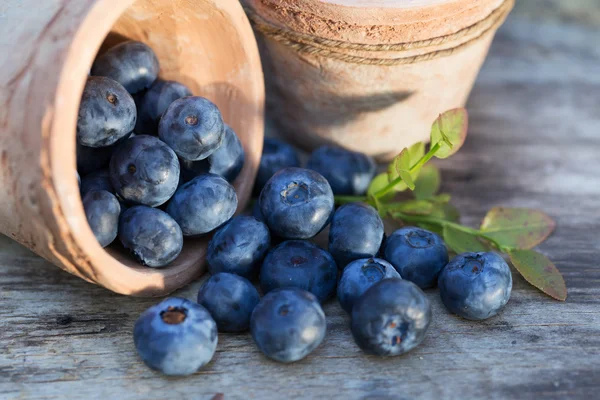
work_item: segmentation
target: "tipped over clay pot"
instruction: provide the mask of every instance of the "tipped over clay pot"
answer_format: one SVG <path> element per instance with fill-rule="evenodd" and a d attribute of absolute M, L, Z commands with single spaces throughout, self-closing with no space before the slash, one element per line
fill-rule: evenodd
<path fill-rule="evenodd" d="M 513 6 L 514 0 L 272 0 L 243 0 L 258 37 L 265 72 L 267 91 L 267 116 L 281 126 L 280 133 L 304 149 L 311 150 L 322 144 L 335 144 L 354 150 L 368 153 L 383 161 L 390 159 L 406 146 L 428 139 L 431 125 L 439 113 L 465 104 L 495 33 Z"/>
<path fill-rule="evenodd" d="M 194 94 L 207 97 L 218 105 L 225 120 L 238 133 L 246 152 L 245 167 L 235 183 L 241 210 L 249 199 L 262 149 L 263 131 L 264 84 L 258 51 L 251 27 L 238 0 L 189 0 L 183 1 L 147 0 L 89 0 L 41 2 L 37 0 L 8 1 L 0 18 L 5 36 L 0 41 L 0 52 L 3 58 L 0 69 L 0 188 L 0 230 L 66 271 L 119 293 L 142 296 L 159 296 L 175 290 L 203 273 L 207 239 L 186 240 L 182 254 L 169 267 L 154 269 L 140 266 L 117 245 L 105 250 L 97 242 L 87 223 L 81 201 L 76 175 L 75 133 L 80 97 L 90 68 L 98 50 L 128 39 L 143 41 L 153 48 L 161 63 L 160 78 L 177 80 L 191 88 Z"/>

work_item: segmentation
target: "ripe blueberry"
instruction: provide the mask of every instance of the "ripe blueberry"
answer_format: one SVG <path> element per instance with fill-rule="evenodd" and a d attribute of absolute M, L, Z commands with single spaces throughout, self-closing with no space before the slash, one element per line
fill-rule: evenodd
<path fill-rule="evenodd" d="M 325 178 L 316 172 L 310 170 L 298 168 L 286 168 L 278 172 L 267 182 L 260 195 L 259 199 L 261 210 L 267 224 L 273 233 L 285 239 L 307 239 L 313 237 L 321 231 L 329 222 L 330 217 L 334 209 L 334 197 L 328 182 Z"/>
<path fill-rule="evenodd" d="M 225 126 L 220 112 L 216 105 L 206 98 L 189 96 L 174 101 L 167 109 L 160 120 L 158 130 L 160 139 L 169 145 L 181 159 L 189 161 L 196 161 L 205 159 L 218 149 L 221 145 L 225 134 Z"/>
<path fill-rule="evenodd" d="M 104 77 L 88 77 L 82 96 L 77 121 L 77 141 L 79 145 L 97 148 L 113 145 L 132 131 L 135 125 L 137 112 L 133 98 L 119 83 Z"/>
<path fill-rule="evenodd" d="M 346 312 L 351 313 L 354 304 L 366 290 L 376 283 L 387 278 L 402 278 L 390 263 L 382 259 L 372 258 L 355 260 L 346 266 L 339 281 L 337 291 L 337 296 L 341 306 Z"/>
<path fill-rule="evenodd" d="M 255 184 L 255 193 L 259 194 L 270 178 L 277 172 L 282 169 L 290 167 L 300 167 L 300 162 L 297 153 L 293 147 L 286 143 L 273 138 L 265 138 L 264 141 L 263 150 L 256 179 Z"/>
<path fill-rule="evenodd" d="M 335 294 L 337 278 L 337 267 L 331 255 L 311 242 L 299 240 L 292 240 L 281 243 L 268 253 L 263 263 L 260 273 L 260 279 L 261 289 L 266 293 L 275 289 L 293 287 L 305 290 L 312 293 L 322 302 L 326 300 Z"/>
<path fill-rule="evenodd" d="M 334 194 L 339 195 L 363 195 L 367 192 L 368 187 L 376 172 L 376 164 L 370 156 L 362 153 L 354 152 L 337 147 L 329 146 L 323 146 L 313 151 L 307 164 L 307 168 L 317 171 L 325 177 L 329 182 Z"/>
<path fill-rule="evenodd" d="M 117 236 L 119 221 L 119 217 L 121 210 L 119 202 L 113 194 L 104 190 L 90 190 L 83 198 L 83 206 L 90 227 L 96 238 L 101 246 L 105 247 L 112 243 Z"/>
<path fill-rule="evenodd" d="M 112 155 L 119 143 L 109 146 L 96 148 L 84 146 L 77 144 L 77 169 L 81 176 L 85 176 L 97 170 L 107 168 Z"/>
<path fill-rule="evenodd" d="M 248 280 L 240 276 L 224 272 L 212 275 L 203 285 L 198 294 L 198 303 L 207 309 L 216 322 L 220 332 L 241 332 L 249 330 L 251 313 L 259 302 L 260 298 L 257 290 Z"/>
<path fill-rule="evenodd" d="M 212 358 L 216 349 L 218 338 L 216 323 L 205 308 L 185 299 L 173 297 L 165 300 L 142 313 L 135 324 L 133 334 L 135 346 L 140 357 L 150 368 L 157 370 L 167 375 L 189 375 L 194 373 L 209 362 Z"/>
<path fill-rule="evenodd" d="M 323 340 L 326 333 L 326 322 L 325 315 L 316 297 L 310 293 L 299 289 L 278 289 L 266 294 L 253 311 L 251 318 L 251 334 L 259 349 L 268 357 L 279 362 L 288 363 L 300 360 L 316 349 Z"/>
<path fill-rule="evenodd" d="M 84 176 L 81 182 L 80 190 L 83 197 L 85 194 L 92 190 L 104 190 L 114 194 L 115 192 L 111 182 L 109 173 L 108 169 L 101 169 Z"/>
<path fill-rule="evenodd" d="M 227 222 L 234 215 L 238 203 L 235 190 L 227 181 L 218 175 L 210 174 L 203 174 L 180 186 L 167 206 L 166 210 L 175 220 L 181 226 L 184 236 L 194 236 L 206 234 L 218 228 Z"/>
<path fill-rule="evenodd" d="M 455 257 L 441 272 L 438 281 L 442 301 L 448 310 L 462 317 L 472 320 L 483 320 L 494 316 L 506 305 L 510 298 L 512 287 L 512 277 L 510 269 L 502 257 L 492 252 L 482 253 L 463 253 Z"/>
<path fill-rule="evenodd" d="M 208 268 L 211 274 L 226 272 L 236 274 L 251 279 L 257 276 L 261 264 L 270 246 L 270 232 L 264 223 L 251 216 L 238 216 L 233 218 L 215 233 L 208 246 L 207 257 Z"/>
<path fill-rule="evenodd" d="M 141 98 L 138 102 L 138 116 L 135 128 L 136 133 L 157 136 L 158 134 L 158 125 L 161 117 L 171 103 L 180 98 L 192 95 L 191 90 L 179 82 L 160 80 L 159 78 Z"/>
<path fill-rule="evenodd" d="M 182 180 L 186 182 L 203 173 L 213 173 L 221 176 L 231 183 L 235 180 L 243 168 L 245 156 L 241 142 L 233 130 L 227 125 L 225 125 L 225 132 L 221 146 L 204 160 L 196 161 L 181 160 L 182 174 Z"/>
<path fill-rule="evenodd" d="M 183 248 L 183 236 L 179 225 L 167 214 L 161 210 L 144 206 L 135 206 L 126 210 L 120 219 L 119 228 L 119 238 L 124 247 L 129 250 L 142 265 L 155 268 L 164 267 L 177 258 Z"/>
<path fill-rule="evenodd" d="M 383 356 L 393 356 L 405 353 L 417 346 L 423 341 L 426 331 L 429 326 L 432 314 L 430 303 L 420 288 L 413 283 L 399 278 L 390 278 L 379 281 L 369 288 L 356 302 L 352 310 L 352 320 L 351 327 L 355 341 L 362 350 L 368 353 Z"/>
<path fill-rule="evenodd" d="M 179 181 L 180 166 L 176 155 L 167 145 L 155 137 L 146 135 L 136 135 L 126 141 L 116 149 L 110 163 L 110 175 L 112 184 L 119 196 L 129 203 L 146 205 L 154 207 L 164 204 L 176 191 Z"/>
<path fill-rule="evenodd" d="M 392 264 L 404 279 L 413 282 L 423 289 L 433 287 L 436 283 L 438 275 L 441 270 L 448 262 L 448 253 L 445 244 L 439 235 L 426 230 L 414 227 L 406 227 L 397 230 L 387 238 L 385 248 L 385 259 Z"/>
<path fill-rule="evenodd" d="M 338 208 L 333 215 L 329 232 L 329 250 L 336 261 L 338 267 L 342 269 L 349 263 L 354 260 L 364 258 L 375 257 L 380 249 L 384 234 L 384 225 L 377 211 L 372 207 L 363 203 L 349 203 Z"/>
<path fill-rule="evenodd" d="M 133 41 L 128 41 L 119 44 L 111 48 L 105 53 L 98 57 L 94 63 L 91 73 L 94 76 L 104 76 L 112 79 L 122 84 L 129 93 L 134 94 L 150 87 L 157 78 L 160 69 L 158 60 L 152 49 L 144 43 Z"/>

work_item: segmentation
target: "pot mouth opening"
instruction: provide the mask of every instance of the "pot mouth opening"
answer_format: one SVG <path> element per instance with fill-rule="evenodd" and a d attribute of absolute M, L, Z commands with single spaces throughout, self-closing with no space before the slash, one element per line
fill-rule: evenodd
<path fill-rule="evenodd" d="M 168 2 L 156 2 L 152 0 L 97 0 L 81 20 L 74 34 L 65 57 L 54 100 L 54 111 L 48 121 L 50 129 L 46 158 L 48 166 L 45 171 L 48 195 L 54 199 L 53 215 L 59 234 L 62 249 L 54 251 L 64 269 L 91 282 L 96 283 L 118 293 L 137 296 L 160 296 L 172 291 L 200 276 L 204 270 L 204 259 L 208 238 L 185 238 L 182 254 L 171 264 L 163 268 L 151 268 L 142 266 L 121 246 L 118 238 L 106 248 L 101 247 L 87 223 L 76 174 L 76 125 L 81 96 L 94 59 L 114 45 L 127 40 L 139 40 L 154 48 L 161 62 L 160 78 L 177 80 L 189 87 L 194 93 L 208 98 L 219 105 L 224 116 L 238 111 L 238 120 L 231 122 L 238 130 L 248 160 L 235 184 L 238 193 L 242 192 L 241 199 L 245 202 L 252 189 L 247 183 L 255 174 L 261 152 L 262 138 L 257 131 L 262 131 L 262 113 L 264 94 L 258 49 L 247 37 L 251 32 L 250 24 L 243 25 L 244 14 L 237 0 L 217 3 L 211 0 L 200 0 L 184 7 L 174 7 Z M 207 56 L 228 45 L 231 52 L 213 56 L 214 64 L 204 66 Z M 200 21 L 208 21 L 202 29 L 190 29 Z M 232 73 L 237 67 L 243 70 L 233 77 Z M 169 50 L 173 53 L 172 58 L 165 56 Z M 195 48 L 188 43 L 197 43 L 199 47 Z M 155 23 L 160 15 L 160 24 Z"/>

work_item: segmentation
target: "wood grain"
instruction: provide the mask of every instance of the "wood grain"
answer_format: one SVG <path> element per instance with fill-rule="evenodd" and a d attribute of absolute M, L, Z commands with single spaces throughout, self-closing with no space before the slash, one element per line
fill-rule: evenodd
<path fill-rule="evenodd" d="M 446 313 L 436 290 L 426 292 L 434 305 L 433 323 L 423 344 L 412 353 L 388 360 L 363 355 L 354 343 L 348 328 L 349 320 L 335 301 L 327 303 L 328 333 L 325 343 L 306 359 L 293 365 L 276 364 L 262 356 L 247 335 L 220 335 L 216 357 L 202 372 L 185 379 L 168 379 L 146 368 L 136 357 L 130 333 L 136 317 L 155 301 L 119 296 L 64 273 L 8 239 L 0 238 L 0 396 L 4 399 L 278 399 L 409 399 L 420 398 L 553 399 L 596 398 L 600 385 L 600 269 L 597 262 L 600 251 L 598 209 L 600 203 L 599 110 L 600 75 L 596 74 L 600 59 L 600 29 L 588 25 L 564 24 L 557 17 L 548 22 L 520 16 L 520 6 L 499 34 L 469 102 L 472 129 L 463 150 L 441 163 L 445 190 L 453 195 L 453 201 L 463 212 L 463 221 L 476 227 L 489 208 L 500 205 L 541 208 L 558 221 L 557 230 L 539 249 L 551 258 L 564 275 L 570 294 L 566 303 L 554 301 L 532 288 L 517 274 L 512 298 L 502 314 L 483 323 L 469 322 Z M 182 297 L 194 298 L 200 281 L 179 292 Z M 599 2 L 586 10 L 586 22 L 600 14 Z"/>

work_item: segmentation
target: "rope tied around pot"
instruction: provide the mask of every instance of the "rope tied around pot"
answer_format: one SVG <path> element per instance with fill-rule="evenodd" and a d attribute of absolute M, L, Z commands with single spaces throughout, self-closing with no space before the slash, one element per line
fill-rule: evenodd
<path fill-rule="evenodd" d="M 391 66 L 418 63 L 448 56 L 479 40 L 488 32 L 500 26 L 512 8 L 515 0 L 506 0 L 483 19 L 476 23 L 451 34 L 419 41 L 387 44 L 367 44 L 355 43 L 325 38 L 298 32 L 285 27 L 276 26 L 257 14 L 252 8 L 245 6 L 244 8 L 255 30 L 272 39 L 301 53 L 335 59 L 349 63 L 369 65 Z M 347 50 L 367 52 L 400 52 L 442 45 L 474 35 L 470 39 L 453 47 L 410 56 L 394 58 L 385 58 L 358 56 L 344 53 L 339 50 Z"/>

